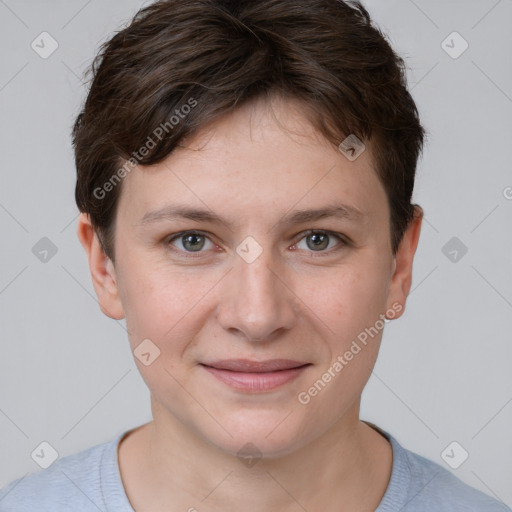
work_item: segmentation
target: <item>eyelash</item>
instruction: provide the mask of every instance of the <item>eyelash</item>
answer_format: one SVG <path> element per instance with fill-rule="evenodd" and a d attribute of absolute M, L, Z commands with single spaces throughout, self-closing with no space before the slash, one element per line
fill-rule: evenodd
<path fill-rule="evenodd" d="M 343 247 L 351 245 L 348 238 L 332 231 L 316 229 L 312 229 L 301 233 L 301 237 L 292 245 L 296 245 L 305 238 L 314 234 L 325 234 L 331 237 L 336 237 L 339 241 L 338 245 L 331 249 L 317 252 L 315 251 L 307 251 L 311 253 L 311 257 L 320 257 L 327 256 L 342 249 Z M 172 235 L 171 237 L 166 239 L 166 244 L 170 250 L 179 254 L 186 258 L 197 258 L 202 257 L 204 251 L 200 251 L 196 253 L 184 251 L 176 248 L 171 243 L 188 235 L 196 235 L 206 237 L 211 243 L 215 243 L 210 240 L 207 233 L 201 231 L 191 230 L 189 231 L 185 231 Z"/>

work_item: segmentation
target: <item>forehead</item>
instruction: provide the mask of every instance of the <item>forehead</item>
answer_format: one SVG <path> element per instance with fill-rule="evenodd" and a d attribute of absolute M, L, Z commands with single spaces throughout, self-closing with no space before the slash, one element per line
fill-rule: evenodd
<path fill-rule="evenodd" d="M 234 221 L 254 212 L 265 218 L 272 212 L 279 217 L 296 210 L 327 205 L 344 204 L 355 214 L 359 211 L 361 218 L 382 215 L 387 202 L 384 190 L 375 172 L 370 143 L 366 142 L 366 149 L 356 160 L 350 161 L 341 151 L 326 140 L 314 128 L 302 112 L 300 103 L 292 100 L 279 100 L 271 104 L 260 101 L 241 107 L 211 123 L 173 152 L 167 159 L 153 166 L 137 168 L 125 177 L 119 206 L 133 223 L 147 220 L 159 210 L 174 206 L 192 206 L 196 209 L 209 210 L 212 215 L 230 211 Z"/>

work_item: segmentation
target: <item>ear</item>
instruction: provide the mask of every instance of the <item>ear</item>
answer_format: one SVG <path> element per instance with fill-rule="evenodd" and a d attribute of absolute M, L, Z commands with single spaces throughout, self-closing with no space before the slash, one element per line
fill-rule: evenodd
<path fill-rule="evenodd" d="M 79 217 L 77 231 L 78 237 L 87 254 L 91 274 L 93 283 L 101 310 L 104 314 L 113 319 L 120 320 L 125 316 L 119 294 L 114 265 L 104 252 L 92 225 L 88 214 L 81 213 Z"/>
<path fill-rule="evenodd" d="M 414 217 L 405 232 L 394 259 L 394 269 L 389 291 L 387 307 L 396 311 L 396 315 L 392 318 L 398 318 L 403 314 L 407 297 L 410 291 L 412 280 L 412 273 L 413 261 L 419 239 L 424 212 L 420 206 L 415 205 L 415 212 Z M 398 302 L 402 307 L 399 311 L 391 307 Z"/>

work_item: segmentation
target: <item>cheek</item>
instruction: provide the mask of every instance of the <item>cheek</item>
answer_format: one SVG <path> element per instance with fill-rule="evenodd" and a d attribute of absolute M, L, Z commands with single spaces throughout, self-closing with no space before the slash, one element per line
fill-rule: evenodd
<path fill-rule="evenodd" d="M 319 320 L 318 325 L 323 324 L 322 332 L 326 333 L 329 355 L 328 360 L 324 360 L 321 371 L 331 370 L 336 376 L 328 387 L 346 386 L 350 389 L 362 389 L 370 375 L 377 357 L 384 327 L 383 315 L 386 307 L 386 293 L 387 285 L 384 275 L 377 266 L 372 267 L 365 263 L 364 268 L 348 270 L 339 269 L 331 273 L 331 279 L 322 287 L 317 289 L 310 297 L 311 301 L 308 305 Z M 341 357 L 343 359 L 332 369 L 332 364 Z"/>
<path fill-rule="evenodd" d="M 132 346 L 136 346 L 142 340 L 146 338 L 154 340 L 162 350 L 180 351 L 179 340 L 188 334 L 193 337 L 194 332 L 187 332 L 201 324 L 194 318 L 199 314 L 201 299 L 205 297 L 215 283 L 212 279 L 199 279 L 198 275 L 177 270 L 133 262 L 129 272 L 125 272 L 122 290 L 122 298 Z M 171 338 L 173 343 L 168 343 Z"/>
<path fill-rule="evenodd" d="M 172 377 L 182 380 L 181 356 L 200 328 L 200 323 L 197 317 L 200 308 L 196 306 L 199 299 L 198 295 L 206 293 L 207 289 L 202 291 L 203 286 L 191 286 L 190 279 L 176 271 L 170 272 L 146 265 L 134 264 L 131 271 L 126 273 L 123 283 L 123 300 L 127 305 L 125 309 L 130 345 L 141 375 L 149 389 L 158 396 L 160 392 L 178 403 L 180 399 L 180 387 Z M 151 360 L 147 366 L 141 356 L 149 351 Z"/>
<path fill-rule="evenodd" d="M 327 416 L 334 421 L 347 410 L 356 398 L 360 396 L 371 374 L 378 355 L 384 324 L 380 315 L 385 312 L 385 294 L 381 293 L 386 286 L 377 270 L 371 273 L 355 270 L 351 272 L 333 272 L 329 285 L 323 286 L 323 294 L 320 289 L 310 298 L 315 305 L 314 314 L 329 328 L 323 330 L 328 337 L 327 343 L 329 354 L 328 360 L 324 360 L 311 380 L 303 390 L 309 399 L 312 413 L 310 417 Z"/>
<path fill-rule="evenodd" d="M 311 287 L 304 292 L 308 298 L 306 302 L 311 309 L 319 318 L 324 319 L 326 324 L 337 334 L 354 334 L 351 329 L 364 328 L 369 322 L 373 323 L 384 310 L 387 296 L 386 292 L 388 284 L 385 280 L 383 275 L 378 268 L 365 265 L 357 268 L 335 269 L 329 274 L 329 278 L 324 281 L 321 286 Z"/>

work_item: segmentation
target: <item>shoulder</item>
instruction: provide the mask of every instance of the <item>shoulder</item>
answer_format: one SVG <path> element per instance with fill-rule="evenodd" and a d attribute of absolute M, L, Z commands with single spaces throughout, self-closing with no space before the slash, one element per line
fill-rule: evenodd
<path fill-rule="evenodd" d="M 435 462 L 405 448 L 390 434 L 371 422 L 364 421 L 391 442 L 393 452 L 392 473 L 385 493 L 375 512 L 482 512 L 512 512 L 504 503 L 466 484 L 446 468 Z"/>
<path fill-rule="evenodd" d="M 405 506 L 403 512 L 427 511 L 466 512 L 512 512 L 505 504 L 470 486 L 465 483 L 444 467 L 420 455 L 402 447 L 393 439 L 393 448 L 401 465 L 401 471 L 403 475 L 408 474 L 407 480 L 406 493 L 403 497 Z"/>
<path fill-rule="evenodd" d="M 14 480 L 0 491 L 0 512 L 25 512 L 40 511 L 57 512 L 67 510 L 93 511 L 104 510 L 104 505 L 101 474 L 110 460 L 109 456 L 116 448 L 120 435 L 111 441 L 94 446 L 78 453 L 61 458 L 47 468 Z"/>

